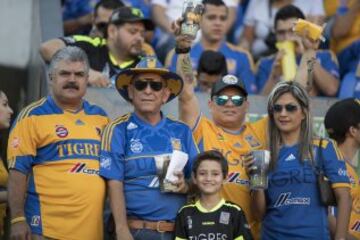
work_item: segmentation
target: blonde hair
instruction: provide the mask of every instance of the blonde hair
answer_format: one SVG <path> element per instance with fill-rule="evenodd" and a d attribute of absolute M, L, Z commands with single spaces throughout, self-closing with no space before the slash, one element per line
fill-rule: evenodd
<path fill-rule="evenodd" d="M 305 117 L 301 123 L 301 127 L 299 145 L 299 157 L 301 162 L 303 162 L 305 158 L 310 158 L 311 162 L 315 158 L 312 149 L 313 129 L 312 116 L 310 102 L 310 98 L 306 91 L 299 83 L 292 81 L 287 81 L 285 82 L 279 82 L 274 88 L 269 95 L 267 108 L 269 117 L 268 125 L 269 141 L 269 147 L 271 154 L 270 169 L 274 169 L 276 165 L 278 159 L 279 149 L 282 143 L 280 132 L 275 123 L 274 118 L 273 111 L 273 107 L 276 102 L 280 97 L 286 93 L 290 93 L 298 102 Z"/>

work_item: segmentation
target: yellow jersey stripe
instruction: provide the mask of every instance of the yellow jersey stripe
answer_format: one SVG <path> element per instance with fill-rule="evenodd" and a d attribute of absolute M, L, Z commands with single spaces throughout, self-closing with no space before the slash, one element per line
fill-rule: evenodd
<path fill-rule="evenodd" d="M 177 237 L 176 237 L 175 240 L 188 240 L 183 238 Z"/>
<path fill-rule="evenodd" d="M 335 188 L 341 188 L 342 187 L 347 188 L 351 188 L 350 184 L 348 183 L 333 183 L 332 185 L 331 183 L 331 187 L 334 189 Z"/>
<path fill-rule="evenodd" d="M 112 150 L 111 149 L 111 141 L 114 127 L 123 122 L 128 120 L 130 116 L 130 114 L 125 114 L 127 115 L 124 115 L 115 120 L 106 127 L 104 132 L 102 144 L 101 142 L 101 149 L 108 151 Z"/>
<path fill-rule="evenodd" d="M 46 98 L 44 98 L 40 99 L 40 100 L 33 103 L 28 106 L 21 111 L 17 120 L 17 122 L 18 122 L 28 116 L 31 111 L 35 108 L 43 104 L 46 100 Z"/>

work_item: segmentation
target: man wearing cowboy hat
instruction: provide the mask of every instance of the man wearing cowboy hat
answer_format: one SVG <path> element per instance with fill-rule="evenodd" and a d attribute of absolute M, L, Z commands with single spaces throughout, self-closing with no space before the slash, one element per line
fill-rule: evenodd
<path fill-rule="evenodd" d="M 103 135 L 100 158 L 101 164 L 100 173 L 107 181 L 110 203 L 115 224 L 117 239 L 139 239 L 144 240 L 173 239 L 174 222 L 178 209 L 184 205 L 188 188 L 184 178 L 190 177 L 192 160 L 198 152 L 190 129 L 187 125 L 164 116 L 161 111 L 161 106 L 175 98 L 182 90 L 183 82 L 180 76 L 163 68 L 155 57 L 148 57 L 142 59 L 136 67 L 121 72 L 116 79 L 116 87 L 122 97 L 133 104 L 135 111 L 118 118 L 108 125 Z M 180 161 L 174 157 L 179 154 L 187 156 L 188 160 L 183 171 L 176 171 L 176 180 L 171 182 L 172 192 L 164 192 L 159 189 L 163 182 L 160 174 L 167 159 Z"/>

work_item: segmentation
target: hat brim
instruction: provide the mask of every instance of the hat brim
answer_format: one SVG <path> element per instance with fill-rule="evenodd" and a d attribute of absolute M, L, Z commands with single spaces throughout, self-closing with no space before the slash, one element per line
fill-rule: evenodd
<path fill-rule="evenodd" d="M 183 80 L 178 74 L 171 72 L 167 69 L 163 68 L 132 68 L 123 71 L 118 74 L 115 85 L 120 95 L 127 101 L 131 102 L 128 93 L 128 88 L 131 82 L 135 75 L 145 73 L 152 73 L 159 74 L 167 83 L 167 87 L 170 91 L 170 95 L 167 101 L 168 103 L 180 94 L 183 88 Z"/>

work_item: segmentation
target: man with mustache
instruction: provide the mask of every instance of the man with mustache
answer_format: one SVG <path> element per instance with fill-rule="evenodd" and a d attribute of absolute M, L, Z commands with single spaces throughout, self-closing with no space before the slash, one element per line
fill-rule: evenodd
<path fill-rule="evenodd" d="M 70 239 L 79 240 L 88 239 L 98 240 L 103 238 L 103 220 L 102 216 L 105 193 L 105 183 L 99 175 L 99 156 L 101 132 L 109 120 L 104 111 L 99 107 L 84 100 L 89 76 L 89 63 L 85 52 L 77 47 L 68 46 L 55 53 L 50 63 L 49 70 L 49 76 L 51 80 L 52 95 L 33 103 L 21 111 L 10 133 L 8 149 L 9 177 L 8 188 L 9 204 L 11 212 L 11 239 Z"/>
<path fill-rule="evenodd" d="M 98 37 L 96 38 L 91 38 L 87 36 L 77 35 L 49 40 L 41 45 L 40 52 L 45 61 L 50 60 L 54 53 L 67 45 L 80 47 L 87 53 L 90 63 L 89 84 L 98 87 L 108 87 L 114 84 L 114 79 L 115 75 L 124 70 L 130 68 L 135 67 L 143 55 L 153 55 L 154 53 L 151 47 L 145 43 L 144 39 L 145 31 L 153 29 L 153 25 L 150 19 L 145 19 L 143 14 L 140 9 L 128 7 L 121 7 L 114 11 L 110 17 L 105 38 Z"/>

